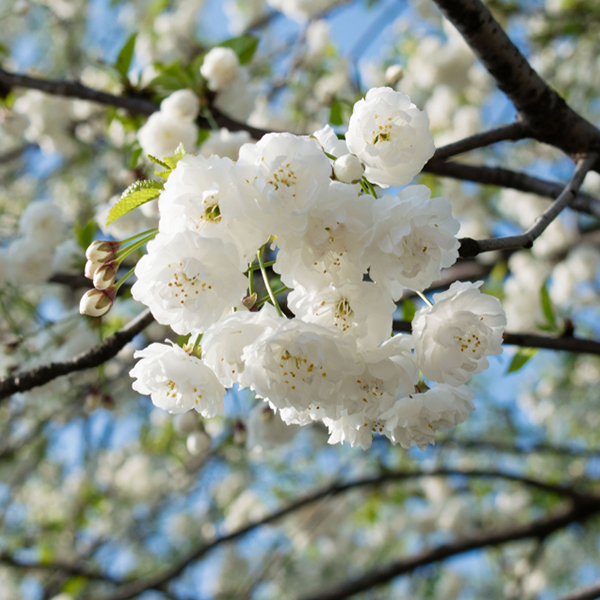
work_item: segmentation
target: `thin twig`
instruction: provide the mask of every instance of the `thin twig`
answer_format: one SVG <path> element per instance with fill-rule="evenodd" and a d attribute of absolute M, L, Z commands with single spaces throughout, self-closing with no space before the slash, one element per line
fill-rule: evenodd
<path fill-rule="evenodd" d="M 86 352 L 80 354 L 71 359 L 60 362 L 49 363 L 8 377 L 0 378 L 0 400 L 4 399 L 17 392 L 23 392 L 45 384 L 62 375 L 99 366 L 115 356 L 122 348 L 153 321 L 153 317 L 149 310 L 145 311 L 99 345 Z"/>
<path fill-rule="evenodd" d="M 521 122 L 516 122 L 507 125 L 501 126 L 491 130 L 473 135 L 456 142 L 437 148 L 431 161 L 445 159 L 503 141 L 516 141 L 524 139 L 530 135 L 527 126 Z"/>
<path fill-rule="evenodd" d="M 600 581 L 593 585 L 577 591 L 561 598 L 558 600 L 595 600 L 600 598 Z"/>
<path fill-rule="evenodd" d="M 558 197 L 564 188 L 563 184 L 542 180 L 517 171 L 496 167 L 491 167 L 431 159 L 423 168 L 424 172 L 444 177 L 513 189 L 528 193 L 533 193 L 543 197 L 554 199 Z M 600 200 L 589 195 L 580 192 L 575 198 L 571 206 L 574 210 L 600 216 Z"/>
<path fill-rule="evenodd" d="M 474 240 L 470 238 L 462 238 L 459 253 L 461 257 L 470 258 L 474 257 L 481 253 L 496 250 L 509 250 L 523 248 L 531 248 L 534 242 L 558 216 L 562 210 L 571 204 L 587 173 L 597 161 L 597 155 L 593 153 L 579 161 L 573 175 L 563 191 L 547 210 L 543 212 L 523 234 L 498 238 L 493 238 L 478 240 Z"/>

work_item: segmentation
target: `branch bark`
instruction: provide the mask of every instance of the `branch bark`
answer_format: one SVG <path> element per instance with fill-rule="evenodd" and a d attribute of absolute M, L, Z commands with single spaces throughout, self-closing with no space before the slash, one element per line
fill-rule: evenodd
<path fill-rule="evenodd" d="M 543 538 L 560 529 L 574 522 L 582 522 L 600 513 L 600 499 L 585 506 L 574 504 L 567 508 L 560 509 L 549 516 L 526 524 L 487 531 L 431 549 L 427 549 L 413 556 L 396 561 L 367 573 L 361 577 L 340 583 L 316 594 L 303 597 L 302 600 L 341 600 L 389 581 L 401 575 L 410 573 L 419 567 L 438 562 L 450 557 L 474 550 L 532 538 Z"/>
<path fill-rule="evenodd" d="M 0 378 L 0 400 L 4 399 L 17 392 L 23 392 L 45 384 L 60 376 L 79 371 L 99 366 L 115 356 L 122 348 L 153 321 L 153 317 L 149 310 L 145 311 L 103 342 L 89 351 L 82 353 L 75 357 L 66 361 L 49 363 L 8 377 Z"/>
<path fill-rule="evenodd" d="M 532 334 L 522 333 L 515 333 L 505 332 L 503 336 L 505 344 L 524 347 L 539 348 L 600 355 L 600 342 L 592 340 L 569 336 L 554 338 Z M 394 321 L 393 328 L 394 332 L 412 333 L 411 322 L 407 321 Z"/>
<path fill-rule="evenodd" d="M 398 472 L 385 474 L 344 483 L 336 483 L 301 499 L 284 508 L 214 540 L 193 550 L 174 565 L 167 569 L 164 573 L 125 584 L 112 593 L 105 596 L 100 600 L 128 600 L 150 589 L 162 589 L 173 579 L 178 576 L 191 564 L 201 558 L 211 550 L 223 544 L 234 540 L 259 527 L 273 523 L 291 514 L 308 505 L 328 497 L 333 497 L 351 490 L 369 487 L 374 487 L 424 476 L 453 476 L 499 478 L 522 483 L 549 493 L 569 498 L 573 501 L 573 507 L 594 507 L 594 511 L 600 511 L 600 501 L 593 496 L 582 494 L 567 487 L 550 484 L 509 473 L 480 470 L 465 471 L 452 469 L 439 469 L 430 471 Z M 570 518 L 566 525 L 574 519 Z M 511 541 L 509 537 L 506 541 Z"/>
<path fill-rule="evenodd" d="M 503 30 L 480 0 L 434 0 L 442 12 L 456 27 L 487 70 L 495 80 L 498 86 L 511 100 L 518 111 L 520 120 L 529 127 L 532 137 L 539 141 L 551 144 L 576 159 L 582 154 L 600 151 L 600 131 L 568 106 L 558 93 L 542 80 Z M 596 162 L 594 169 L 600 168 L 600 164 Z"/>
<path fill-rule="evenodd" d="M 513 189 L 528 193 L 533 193 L 543 197 L 554 199 L 558 197 L 564 188 L 564 184 L 550 182 L 529 176 L 523 173 L 502 168 L 497 168 L 431 159 L 424 167 L 423 171 L 434 175 Z M 571 205 L 573 209 L 600 217 L 600 201 L 592 196 L 579 192 Z"/>
<path fill-rule="evenodd" d="M 595 600 L 600 597 L 600 581 L 595 584 L 568 595 L 561 598 L 558 600 Z"/>
<path fill-rule="evenodd" d="M 462 238 L 459 250 L 459 255 L 464 258 L 472 258 L 483 252 L 498 250 L 511 250 L 523 248 L 531 248 L 534 242 L 558 216 L 562 210 L 572 203 L 586 175 L 597 159 L 597 155 L 593 153 L 584 158 L 580 159 L 574 173 L 565 188 L 548 209 L 538 217 L 532 225 L 523 234 L 498 238 L 492 238 L 480 240 L 474 240 L 470 238 Z"/>

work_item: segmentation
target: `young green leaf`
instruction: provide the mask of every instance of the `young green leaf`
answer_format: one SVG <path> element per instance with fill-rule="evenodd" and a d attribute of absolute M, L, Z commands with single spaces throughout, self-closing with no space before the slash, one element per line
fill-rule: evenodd
<path fill-rule="evenodd" d="M 342 106 L 340 102 L 336 100 L 334 100 L 331 106 L 330 112 L 329 121 L 332 125 L 343 125 L 343 117 Z"/>
<path fill-rule="evenodd" d="M 165 168 L 166 169 L 171 170 L 168 164 L 167 164 L 161 160 L 151 155 L 148 155 L 149 160 Z"/>
<path fill-rule="evenodd" d="M 408 321 L 412 321 L 417 309 L 415 303 L 411 300 L 407 298 L 403 301 L 402 306 L 403 316 L 403 320 Z"/>
<path fill-rule="evenodd" d="M 506 374 L 517 372 L 519 370 L 537 353 L 537 348 L 519 348 L 519 350 L 515 353 L 507 370 Z"/>
<path fill-rule="evenodd" d="M 97 228 L 97 225 L 94 219 L 90 219 L 88 222 L 83 225 L 75 221 L 74 229 L 75 237 L 79 245 L 85 250 L 87 249 L 92 242 L 95 233 Z"/>
<path fill-rule="evenodd" d="M 241 36 L 227 40 L 219 44 L 219 46 L 231 48 L 237 55 L 241 64 L 246 64 L 251 61 L 256 51 L 259 42 L 259 38 L 252 35 L 246 34 Z"/>
<path fill-rule="evenodd" d="M 137 148 L 132 152 L 129 166 L 130 170 L 134 170 L 137 165 L 139 161 L 140 157 L 142 153 L 142 148 Z"/>
<path fill-rule="evenodd" d="M 547 281 L 545 281 L 540 290 L 540 297 L 542 310 L 548 324 L 555 326 L 556 324 L 556 317 L 552 303 L 549 295 Z"/>
<path fill-rule="evenodd" d="M 133 58 L 137 33 L 133 33 L 127 40 L 120 51 L 114 66 L 123 79 L 127 79 L 128 72 Z"/>
<path fill-rule="evenodd" d="M 127 188 L 123 193 L 120 200 L 110 209 L 107 221 L 108 226 L 117 219 L 137 207 L 158 197 L 164 188 L 163 184 L 159 182 L 146 180 L 148 181 L 140 181 L 136 182 Z"/>
<path fill-rule="evenodd" d="M 172 170 L 176 168 L 177 164 L 181 158 L 187 154 L 183 146 L 183 144 L 179 144 L 175 153 L 175 154 L 163 158 L 164 163 L 168 168 Z"/>

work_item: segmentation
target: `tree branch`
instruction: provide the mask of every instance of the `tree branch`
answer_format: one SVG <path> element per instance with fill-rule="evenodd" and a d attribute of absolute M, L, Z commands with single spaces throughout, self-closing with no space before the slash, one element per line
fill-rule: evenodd
<path fill-rule="evenodd" d="M 66 361 L 50 363 L 11 376 L 0 378 L 0 400 L 4 399 L 17 392 L 23 392 L 42 385 L 58 377 L 74 372 L 99 366 L 115 356 L 122 348 L 153 321 L 153 317 L 149 310 L 145 311 L 103 342 L 89 351 L 82 353 L 75 357 Z"/>
<path fill-rule="evenodd" d="M 498 250 L 510 250 L 522 248 L 531 248 L 534 242 L 558 216 L 562 210 L 572 203 L 586 175 L 597 159 L 597 155 L 593 153 L 579 161 L 574 173 L 565 188 L 547 210 L 543 212 L 523 234 L 498 238 L 492 238 L 480 240 L 474 240 L 470 238 L 462 238 L 459 250 L 459 255 L 464 258 L 472 258 L 483 252 Z"/>
<path fill-rule="evenodd" d="M 502 168 L 497 168 L 459 163 L 450 161 L 432 160 L 423 167 L 423 172 L 445 177 L 519 190 L 520 191 L 554 199 L 558 197 L 564 188 L 563 184 L 545 181 L 522 173 Z M 600 217 L 600 200 L 582 192 L 579 192 L 570 207 L 576 210 Z"/>
<path fill-rule="evenodd" d="M 518 121 L 514 123 L 502 126 L 485 132 L 479 133 L 450 144 L 437 148 L 431 161 L 442 160 L 480 148 L 485 147 L 503 141 L 517 141 L 529 137 L 529 131 L 527 127 L 524 123 Z"/>
<path fill-rule="evenodd" d="M 505 332 L 503 338 L 505 344 L 525 347 L 567 351 L 572 352 L 600 355 L 600 342 L 588 339 L 580 338 L 569 336 L 554 338 L 532 334 L 522 333 L 513 333 Z M 411 333 L 412 329 L 410 321 L 394 321 L 392 329 L 396 332 Z"/>
<path fill-rule="evenodd" d="M 9 72 L 0 68 L 0 83 L 10 88 L 19 87 L 39 90 L 48 94 L 71 98 L 75 98 L 124 109 L 131 114 L 150 115 L 159 110 L 159 106 L 146 98 L 129 96 L 119 96 L 86 87 L 79 83 L 60 80 L 48 80 Z M 225 127 L 232 131 L 244 130 L 249 132 L 252 137 L 259 139 L 268 132 L 236 121 L 211 106 L 211 113 L 219 127 Z M 211 122 L 200 115 L 197 119 L 198 126 L 205 129 L 211 129 Z"/>
<path fill-rule="evenodd" d="M 532 137 L 542 142 L 548 143 L 562 150 L 569 155 L 576 158 L 581 154 L 600 151 L 600 131 L 570 108 L 558 94 L 540 78 L 480 0 L 434 0 L 442 12 L 456 27 L 482 63 L 495 80 L 498 86 L 514 104 L 522 121 L 530 128 Z M 593 167 L 598 170 L 597 162 Z"/>
<path fill-rule="evenodd" d="M 558 600 L 595 600 L 600 597 L 600 581 L 595 584 L 568 595 L 561 598 Z"/>
<path fill-rule="evenodd" d="M 423 476 L 459 476 L 479 478 L 499 478 L 528 485 L 549 493 L 569 498 L 573 501 L 573 506 L 594 507 L 595 512 L 600 510 L 600 502 L 593 496 L 585 495 L 564 486 L 550 484 L 518 475 L 502 472 L 475 470 L 438 469 L 429 471 L 399 472 L 385 474 L 344 483 L 336 483 L 303 498 L 261 519 L 252 522 L 232 532 L 195 549 L 185 556 L 176 564 L 167 569 L 164 573 L 124 585 L 111 594 L 106 595 L 102 600 L 128 600 L 150 589 L 162 589 L 170 581 L 181 574 L 189 565 L 198 560 L 211 550 L 224 543 L 232 541 L 259 527 L 273 523 L 291 514 L 308 505 L 328 497 L 333 497 L 351 490 L 370 487 L 377 487 L 385 484 L 409 480 Z"/>
<path fill-rule="evenodd" d="M 575 504 L 559 510 L 548 516 L 530 523 L 486 531 L 431 549 L 427 549 L 413 556 L 396 561 L 367 573 L 361 577 L 338 584 L 312 595 L 305 597 L 301 600 L 341 600 L 389 581 L 401 575 L 409 573 L 419 567 L 431 564 L 469 551 L 532 538 L 543 538 L 560 529 L 574 522 L 582 522 L 600 513 L 600 500 L 583 506 Z"/>

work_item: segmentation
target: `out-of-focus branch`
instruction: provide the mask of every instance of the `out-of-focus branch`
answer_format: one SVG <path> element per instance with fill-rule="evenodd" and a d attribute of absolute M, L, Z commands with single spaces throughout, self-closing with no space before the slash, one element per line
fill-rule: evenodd
<path fill-rule="evenodd" d="M 173 579 L 181 574 L 189 565 L 198 560 L 211 550 L 224 543 L 232 541 L 259 527 L 276 522 L 308 505 L 328 497 L 333 497 L 351 490 L 379 486 L 391 483 L 413 479 L 424 476 L 460 476 L 478 478 L 499 478 L 534 487 L 548 493 L 559 495 L 572 500 L 574 506 L 593 507 L 595 511 L 600 511 L 600 501 L 593 496 L 586 495 L 568 487 L 543 482 L 518 475 L 498 471 L 442 469 L 428 471 L 394 472 L 344 483 L 336 483 L 301 499 L 280 510 L 214 540 L 193 550 L 176 564 L 167 569 L 164 573 L 126 584 L 122 586 L 114 592 L 105 596 L 101 600 L 128 600 L 150 589 L 162 589 Z"/>
<path fill-rule="evenodd" d="M 4 399 L 17 392 L 23 392 L 42 385 L 58 377 L 74 372 L 99 366 L 115 356 L 122 348 L 153 321 L 153 317 L 148 309 L 99 345 L 86 352 L 66 361 L 50 363 L 11 376 L 0 378 L 0 400 Z"/>
<path fill-rule="evenodd" d="M 36 147 L 36 144 L 26 144 L 8 151 L 3 154 L 0 154 L 0 165 L 8 163 L 21 157 L 27 150 L 31 148 Z"/>
<path fill-rule="evenodd" d="M 431 549 L 427 549 L 413 556 L 396 561 L 367 573 L 361 577 L 343 582 L 309 596 L 305 596 L 301 600 L 341 600 L 370 589 L 381 584 L 388 582 L 398 576 L 412 572 L 419 567 L 438 562 L 470 551 L 528 539 L 541 539 L 575 522 L 582 522 L 600 513 L 600 499 L 595 501 L 585 505 L 573 504 L 567 508 L 563 508 L 546 517 L 523 525 L 507 526 L 489 531 L 482 531 L 474 535 Z"/>
<path fill-rule="evenodd" d="M 559 148 L 575 159 L 584 154 L 600 151 L 600 131 L 568 106 L 556 92 L 541 79 L 480 0 L 434 0 L 444 14 L 456 27 L 500 88 L 513 103 L 517 110 L 520 118 L 531 130 L 531 137 Z M 600 166 L 597 161 L 593 168 L 597 171 Z"/>
<path fill-rule="evenodd" d="M 591 586 L 585 588 L 563 597 L 558 600 L 595 600 L 600 598 L 600 582 L 598 582 Z"/>
<path fill-rule="evenodd" d="M 513 189 L 528 193 L 533 193 L 543 197 L 554 199 L 558 197 L 564 188 L 564 184 L 545 181 L 513 170 L 453 162 L 432 159 L 425 165 L 423 172 L 430 173 L 434 175 Z M 579 192 L 571 204 L 571 208 L 600 217 L 600 200 L 584 193 Z"/>
<path fill-rule="evenodd" d="M 8 87 L 19 87 L 39 90 L 48 94 L 72 98 L 76 98 L 123 109 L 132 114 L 150 115 L 159 110 L 159 106 L 146 98 L 114 95 L 87 87 L 77 82 L 58 80 L 48 80 L 9 72 L 0 68 L 0 83 Z M 213 117 L 218 126 L 227 128 L 232 131 L 244 130 L 249 132 L 255 139 L 259 139 L 268 132 L 237 121 L 223 114 L 213 107 L 211 111 Z M 200 128 L 211 129 L 211 121 L 199 115 L 197 122 Z"/>
<path fill-rule="evenodd" d="M 532 247 L 533 243 L 559 215 L 561 211 L 572 203 L 587 173 L 597 159 L 597 155 L 593 153 L 579 161 L 574 173 L 565 188 L 548 209 L 544 211 L 524 233 L 519 235 L 479 240 L 474 240 L 470 238 L 462 238 L 459 250 L 460 257 L 471 258 L 483 252 L 498 250 L 509 250 Z"/>
<path fill-rule="evenodd" d="M 431 160 L 433 161 L 446 159 L 476 149 L 484 147 L 503 141 L 517 141 L 529 137 L 529 132 L 527 126 L 521 122 L 516 122 L 484 132 L 473 135 L 453 143 L 437 148 Z"/>
<path fill-rule="evenodd" d="M 505 332 L 503 338 L 505 344 L 525 347 L 567 351 L 572 352 L 600 355 L 600 342 L 592 340 L 568 336 L 555 338 L 524 333 L 515 333 Z M 393 326 L 393 331 L 408 333 L 412 332 L 411 322 L 405 321 L 394 321 Z"/>

